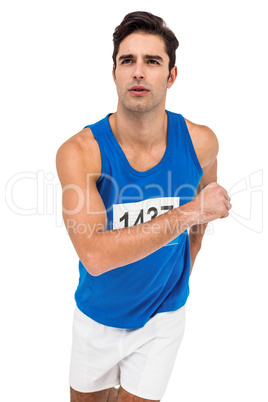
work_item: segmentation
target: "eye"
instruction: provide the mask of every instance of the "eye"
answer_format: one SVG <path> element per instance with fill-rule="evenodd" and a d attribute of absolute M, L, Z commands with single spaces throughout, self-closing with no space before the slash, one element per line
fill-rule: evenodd
<path fill-rule="evenodd" d="M 150 59 L 152 60 L 148 60 L 148 63 L 151 64 L 155 65 L 159 65 L 159 62 L 156 60 Z"/>
<path fill-rule="evenodd" d="M 132 60 L 130 59 L 124 59 L 122 62 L 122 64 L 128 64 L 132 62 Z"/>

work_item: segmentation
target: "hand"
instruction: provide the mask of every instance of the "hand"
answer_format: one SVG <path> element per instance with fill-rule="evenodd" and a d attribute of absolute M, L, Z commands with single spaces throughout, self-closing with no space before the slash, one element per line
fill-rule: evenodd
<path fill-rule="evenodd" d="M 207 223 L 216 219 L 220 218 L 224 218 L 228 217 L 231 207 L 230 198 L 226 190 L 217 183 L 216 182 L 212 182 L 205 187 L 192 202 L 196 205 L 194 207 L 198 213 L 197 224 Z"/>

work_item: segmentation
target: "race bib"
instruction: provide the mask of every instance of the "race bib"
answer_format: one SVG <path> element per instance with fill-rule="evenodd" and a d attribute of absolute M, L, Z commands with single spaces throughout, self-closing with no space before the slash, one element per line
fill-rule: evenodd
<path fill-rule="evenodd" d="M 133 226 L 147 222 L 171 210 L 180 206 L 180 197 L 164 197 L 160 198 L 147 199 L 139 202 L 130 203 L 113 204 L 113 229 L 121 229 Z M 178 243 L 177 239 L 175 239 L 167 245 L 169 245 Z"/>

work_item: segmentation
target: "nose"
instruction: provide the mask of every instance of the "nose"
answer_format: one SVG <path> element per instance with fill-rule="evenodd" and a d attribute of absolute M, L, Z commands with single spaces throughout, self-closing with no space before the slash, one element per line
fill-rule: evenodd
<path fill-rule="evenodd" d="M 134 65 L 135 67 L 133 73 L 133 78 L 136 80 L 140 80 L 145 79 L 145 75 L 143 63 L 137 61 Z"/>
<path fill-rule="evenodd" d="M 144 79 L 144 74 L 140 73 L 135 73 L 133 76 L 134 79 L 139 80 L 140 80 Z"/>

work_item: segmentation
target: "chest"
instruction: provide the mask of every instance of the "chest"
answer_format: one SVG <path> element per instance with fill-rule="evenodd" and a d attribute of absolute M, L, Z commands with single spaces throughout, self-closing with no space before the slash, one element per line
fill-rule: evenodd
<path fill-rule="evenodd" d="M 154 146 L 149 149 L 134 149 L 130 147 L 121 147 L 131 167 L 137 171 L 141 172 L 145 172 L 153 168 L 158 165 L 164 156 L 166 151 L 166 144 Z"/>

